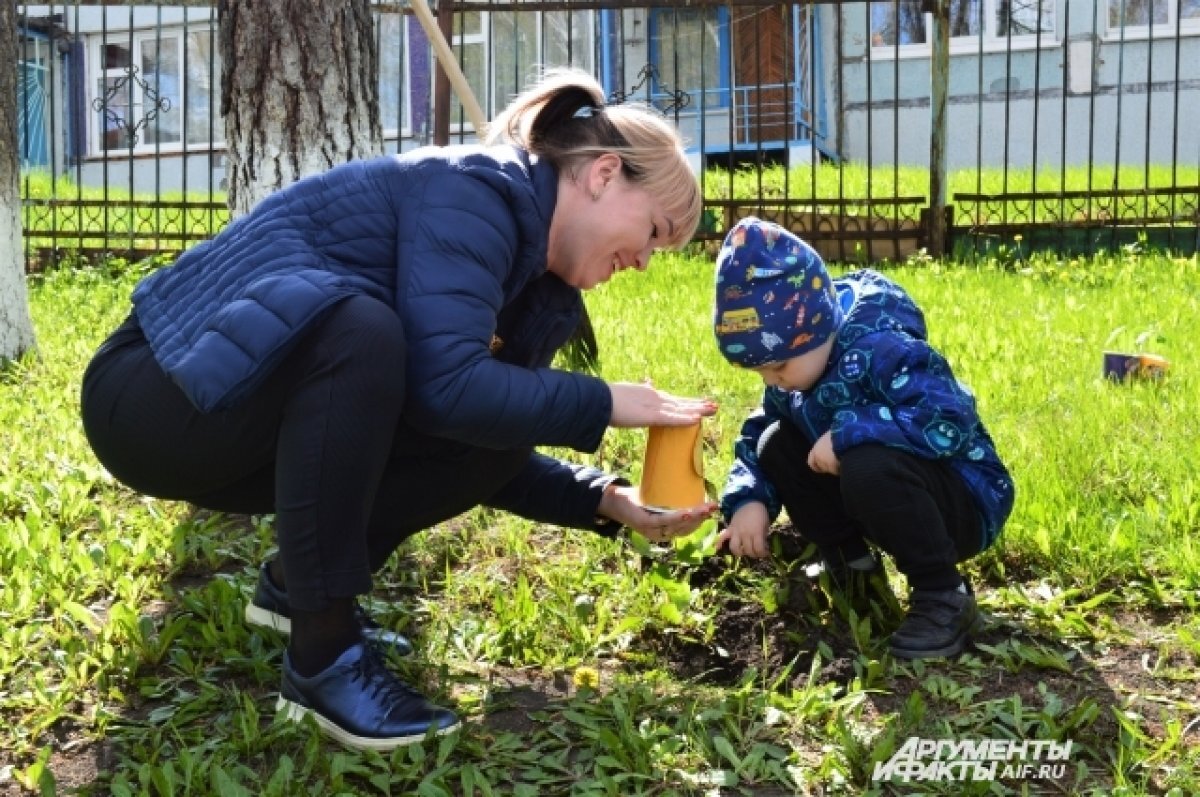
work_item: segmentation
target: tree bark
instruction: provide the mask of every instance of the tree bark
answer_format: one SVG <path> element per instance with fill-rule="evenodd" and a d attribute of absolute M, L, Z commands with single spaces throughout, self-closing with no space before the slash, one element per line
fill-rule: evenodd
<path fill-rule="evenodd" d="M 16 120 L 18 52 L 15 3 L 0 1 L 0 363 L 17 357 L 34 348 L 36 340 L 28 305 L 22 239 L 18 142 Z"/>
<path fill-rule="evenodd" d="M 226 124 L 228 203 L 233 216 L 241 215 L 268 194 L 292 182 L 346 161 L 382 153 L 382 133 L 378 111 L 377 52 L 369 0 L 221 0 L 218 6 L 222 71 L 222 111 Z"/>

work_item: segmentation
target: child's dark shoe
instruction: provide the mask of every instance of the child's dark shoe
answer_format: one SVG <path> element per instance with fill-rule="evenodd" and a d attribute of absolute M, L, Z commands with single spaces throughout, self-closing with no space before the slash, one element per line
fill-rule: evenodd
<path fill-rule="evenodd" d="M 441 735 L 455 729 L 459 723 L 455 713 L 431 703 L 422 695 L 407 685 L 388 669 L 381 654 L 372 643 L 363 641 L 350 647 L 330 667 L 310 678 L 302 677 L 293 669 L 290 655 L 285 651 L 281 692 L 276 707 L 291 720 L 299 721 L 310 714 L 325 734 L 352 748 L 384 751 L 422 740 L 429 734 Z"/>
<path fill-rule="evenodd" d="M 975 598 L 968 584 L 966 592 L 956 590 L 914 590 L 910 597 L 910 606 L 906 618 L 889 639 L 892 654 L 901 658 L 916 659 L 950 657 L 962 652 L 969 640 L 970 633 L 978 624 L 979 616 Z"/>
<path fill-rule="evenodd" d="M 254 595 L 245 608 L 245 620 L 251 625 L 267 628 L 286 634 L 291 634 L 291 616 L 287 593 L 276 586 L 269 576 L 269 567 L 265 562 L 260 569 Z M 400 656 L 412 654 L 413 646 L 405 636 L 385 628 L 372 618 L 356 601 L 353 612 L 361 627 L 364 638 L 391 649 Z"/>

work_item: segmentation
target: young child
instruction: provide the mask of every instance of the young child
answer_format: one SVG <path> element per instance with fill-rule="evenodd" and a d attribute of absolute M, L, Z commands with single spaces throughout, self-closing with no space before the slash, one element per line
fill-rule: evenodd
<path fill-rule="evenodd" d="M 780 226 L 747 217 L 730 231 L 717 259 L 714 325 L 720 351 L 732 364 L 757 372 L 767 385 L 760 407 L 745 421 L 735 448 L 735 460 L 722 496 L 721 509 L 726 524 L 717 541 L 736 556 L 766 557 L 769 523 L 785 508 L 797 530 L 819 549 L 824 570 L 835 587 L 846 589 L 857 577 L 881 570 L 871 545 L 892 556 L 911 589 L 906 618 L 889 639 L 892 654 L 906 658 L 944 657 L 961 653 L 978 618 L 975 597 L 956 566 L 994 543 L 1013 506 L 1014 484 L 977 412 L 972 393 L 956 380 L 946 359 L 927 342 L 923 313 L 900 286 L 875 271 L 863 270 L 832 281 L 818 253 Z"/>

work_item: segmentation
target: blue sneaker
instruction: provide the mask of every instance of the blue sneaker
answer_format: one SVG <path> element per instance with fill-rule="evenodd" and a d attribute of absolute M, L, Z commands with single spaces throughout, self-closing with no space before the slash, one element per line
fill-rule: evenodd
<path fill-rule="evenodd" d="M 286 592 L 276 587 L 269 577 L 268 567 L 265 562 L 261 567 L 254 595 L 245 608 L 245 620 L 252 625 L 267 628 L 286 634 L 291 632 L 290 609 Z M 405 656 L 413 653 L 413 645 L 405 636 L 385 628 L 368 615 L 356 601 L 353 612 L 362 630 L 364 638 L 389 648 L 399 655 Z"/>
<path fill-rule="evenodd" d="M 310 678 L 302 677 L 292 669 L 290 655 L 285 651 L 282 670 L 282 685 L 277 707 L 290 720 L 298 722 L 310 714 L 324 733 L 351 748 L 384 751 L 422 740 L 430 734 L 442 735 L 458 727 L 459 721 L 454 713 L 431 703 L 422 695 L 403 682 L 386 667 L 381 653 L 368 641 L 352 645 L 329 668 Z"/>

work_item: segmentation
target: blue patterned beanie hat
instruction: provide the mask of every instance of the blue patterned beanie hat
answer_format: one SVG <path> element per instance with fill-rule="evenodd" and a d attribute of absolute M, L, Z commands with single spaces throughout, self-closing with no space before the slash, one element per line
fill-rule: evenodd
<path fill-rule="evenodd" d="M 822 259 L 809 245 L 782 227 L 749 216 L 740 221 L 727 235 L 717 258 L 714 327 L 719 347 L 724 357 L 735 365 L 752 368 L 798 356 L 823 344 L 838 328 L 842 319 L 842 311 L 829 275 Z"/>

